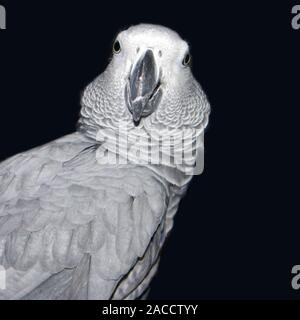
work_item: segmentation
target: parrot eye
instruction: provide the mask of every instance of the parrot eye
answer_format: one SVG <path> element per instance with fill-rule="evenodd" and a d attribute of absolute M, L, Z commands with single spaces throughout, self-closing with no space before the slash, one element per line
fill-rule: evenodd
<path fill-rule="evenodd" d="M 185 66 L 185 67 L 190 65 L 191 61 L 191 55 L 188 53 L 187 53 L 184 58 L 182 62 L 183 66 Z"/>
<path fill-rule="evenodd" d="M 113 45 L 113 53 L 116 54 L 120 53 L 121 49 L 121 46 L 119 41 L 117 40 L 116 40 Z"/>

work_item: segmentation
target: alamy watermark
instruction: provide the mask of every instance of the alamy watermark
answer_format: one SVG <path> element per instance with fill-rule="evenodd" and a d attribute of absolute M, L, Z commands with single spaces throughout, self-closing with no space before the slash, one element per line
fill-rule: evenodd
<path fill-rule="evenodd" d="M 293 266 L 291 273 L 295 276 L 292 278 L 291 285 L 294 290 L 299 290 L 300 288 L 300 265 L 297 265 Z"/>
<path fill-rule="evenodd" d="M 120 123 L 118 128 L 113 129 L 103 128 L 98 131 L 96 140 L 101 142 L 101 147 L 97 149 L 96 157 L 98 162 L 103 165 L 125 165 L 131 163 L 143 165 L 161 165 L 176 168 L 187 175 L 198 175 L 202 173 L 204 164 L 204 154 L 203 131 L 191 129 L 181 130 L 165 131 L 161 134 L 158 130 L 148 129 L 147 131 L 142 129 L 137 129 L 132 130 L 126 127 L 126 124 Z"/>
<path fill-rule="evenodd" d="M 6 10 L 4 6 L 0 5 L 0 29 L 6 29 Z"/>
<path fill-rule="evenodd" d="M 295 30 L 299 30 L 300 28 L 300 4 L 293 6 L 291 12 L 294 16 L 292 19 L 291 24 L 293 29 Z M 4 6 L 2 5 L 0 5 L 0 30 L 6 29 L 6 10 Z"/>
<path fill-rule="evenodd" d="M 292 9 L 292 11 L 291 11 L 294 16 L 293 17 L 291 23 L 293 29 L 295 30 L 299 30 L 300 28 L 300 5 L 295 5 Z"/>
<path fill-rule="evenodd" d="M 6 288 L 6 271 L 4 267 L 0 265 L 0 290 L 5 290 Z"/>

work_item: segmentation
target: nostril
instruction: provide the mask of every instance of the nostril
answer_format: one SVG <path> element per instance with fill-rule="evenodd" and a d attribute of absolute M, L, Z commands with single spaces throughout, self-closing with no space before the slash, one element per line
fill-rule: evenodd
<path fill-rule="evenodd" d="M 162 51 L 160 49 L 158 52 L 158 56 L 161 57 L 162 57 Z"/>

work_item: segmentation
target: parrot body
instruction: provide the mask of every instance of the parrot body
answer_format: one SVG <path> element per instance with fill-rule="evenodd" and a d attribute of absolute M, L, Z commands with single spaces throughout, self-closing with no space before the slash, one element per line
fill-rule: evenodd
<path fill-rule="evenodd" d="M 203 153 L 203 131 L 208 121 L 209 105 L 197 82 L 192 82 L 188 89 L 180 92 L 182 99 L 192 96 L 193 108 L 179 99 L 175 89 L 166 85 L 166 75 L 154 60 L 164 55 L 163 46 L 157 52 L 142 49 L 141 32 L 145 38 L 145 29 L 148 33 L 148 39 L 163 43 L 170 38 L 182 41 L 177 34 L 167 28 L 149 25 L 140 25 L 124 31 L 119 37 L 125 52 L 125 38 L 133 45 L 139 41 L 137 63 L 131 63 L 122 61 L 118 63 L 113 59 L 105 72 L 92 82 L 86 89 L 82 99 L 82 107 L 78 131 L 40 147 L 16 155 L 0 164 L 0 264 L 6 269 L 6 290 L 0 290 L 0 299 L 137 299 L 145 293 L 157 269 L 161 248 L 173 224 L 173 217 L 192 177 L 182 169 L 193 165 L 194 158 L 186 160 L 186 164 L 175 165 L 140 163 L 133 158 L 125 163 L 102 163 L 108 154 L 116 154 L 124 159 L 124 153 L 113 149 L 113 140 L 100 138 L 105 131 L 116 132 L 118 120 L 129 128 L 129 137 L 136 137 L 143 131 L 155 135 L 151 129 L 164 135 L 192 131 L 198 141 L 197 150 Z M 115 47 L 115 53 L 121 60 L 118 43 Z M 173 150 L 182 151 L 172 139 Z M 168 94 L 168 90 L 173 90 L 174 103 Z M 122 72 L 131 76 L 121 77 Z"/>

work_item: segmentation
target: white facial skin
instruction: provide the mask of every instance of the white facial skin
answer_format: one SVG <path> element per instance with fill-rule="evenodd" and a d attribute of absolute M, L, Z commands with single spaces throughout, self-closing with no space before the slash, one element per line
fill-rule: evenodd
<path fill-rule="evenodd" d="M 188 44 L 175 32 L 162 26 L 142 24 L 130 28 L 119 33 L 116 38 L 120 45 L 120 51 L 113 54 L 111 61 L 105 71 L 86 88 L 82 100 L 81 118 L 79 122 L 81 130 L 94 137 L 96 131 L 104 127 L 117 128 L 120 120 L 128 126 L 131 130 L 139 129 L 151 130 L 172 129 L 183 130 L 188 128 L 203 131 L 207 123 L 210 109 L 209 104 L 200 86 L 193 76 L 189 65 L 184 65 L 183 62 L 189 52 Z M 128 79 L 132 70 L 139 60 L 149 48 L 153 53 L 156 67 L 159 72 L 162 93 L 162 97 L 155 110 L 146 117 L 142 117 L 138 125 L 134 125 L 132 115 L 126 103 L 125 90 Z"/>

